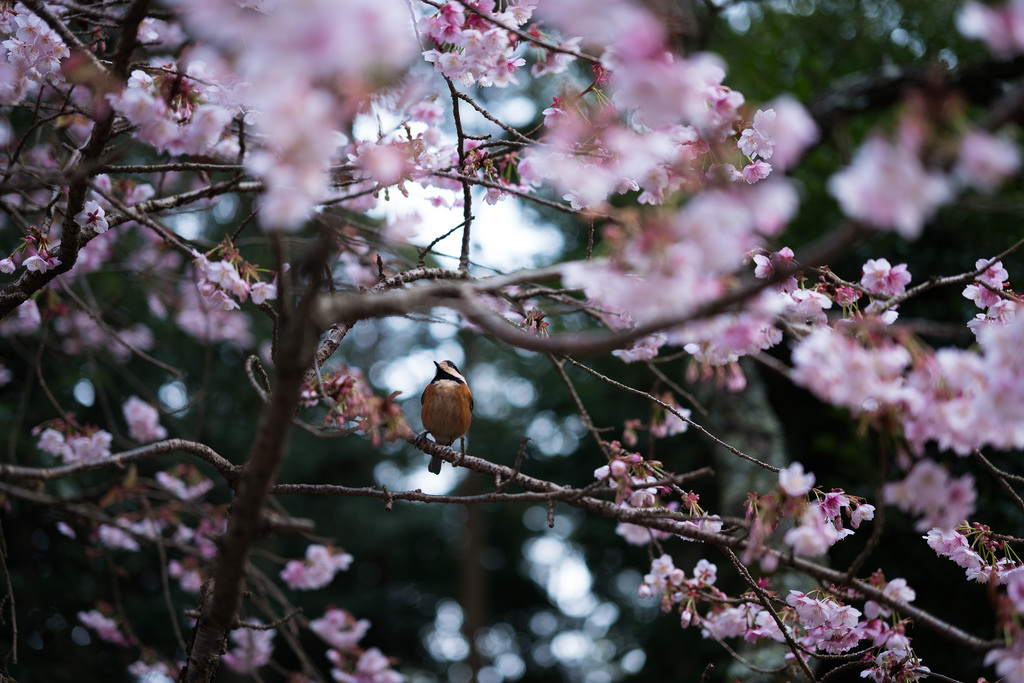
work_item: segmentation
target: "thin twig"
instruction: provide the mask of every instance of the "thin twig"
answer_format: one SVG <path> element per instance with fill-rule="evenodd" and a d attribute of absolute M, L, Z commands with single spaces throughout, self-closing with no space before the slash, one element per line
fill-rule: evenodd
<path fill-rule="evenodd" d="M 771 472 L 778 472 L 779 468 L 762 461 L 738 449 L 715 436 L 701 425 L 682 413 L 674 407 L 647 392 L 629 386 L 612 379 L 568 356 L 563 356 L 568 362 L 615 387 L 645 398 L 657 404 L 697 430 L 718 445 L 732 453 Z"/>
<path fill-rule="evenodd" d="M 467 179 L 461 179 L 461 183 L 463 190 L 463 236 L 459 262 L 459 270 L 467 273 L 469 264 L 470 239 L 472 222 L 472 200 L 471 185 Z M 445 75 L 444 79 L 448 87 L 452 103 L 452 112 L 457 134 L 457 148 L 460 173 L 467 171 L 466 136 L 462 124 L 459 102 L 459 94 L 450 78 Z"/>

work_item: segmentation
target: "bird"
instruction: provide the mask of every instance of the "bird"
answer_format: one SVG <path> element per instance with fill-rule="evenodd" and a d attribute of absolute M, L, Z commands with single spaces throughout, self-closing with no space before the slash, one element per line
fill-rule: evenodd
<path fill-rule="evenodd" d="M 444 360 L 439 363 L 434 361 L 436 372 L 434 378 L 425 388 L 421 397 L 421 419 L 425 431 L 418 436 L 417 442 L 425 438 L 427 432 L 432 435 L 435 442 L 448 447 L 467 432 L 471 421 L 473 406 L 473 396 L 468 384 L 456 365 L 451 360 Z M 433 456 L 428 467 L 428 471 L 439 475 L 443 462 L 438 456 Z"/>

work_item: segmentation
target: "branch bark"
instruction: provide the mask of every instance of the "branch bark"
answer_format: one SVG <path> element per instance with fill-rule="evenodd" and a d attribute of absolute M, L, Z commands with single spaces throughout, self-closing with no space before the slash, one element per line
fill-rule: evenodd
<path fill-rule="evenodd" d="M 278 365 L 275 385 L 263 410 L 248 461 L 240 475 L 226 531 L 219 541 L 212 578 L 201 595 L 200 615 L 195 626 L 187 662 L 179 678 L 190 683 L 211 681 L 218 667 L 219 658 L 226 648 L 227 636 L 237 622 L 252 545 L 263 528 L 263 509 L 285 455 L 286 446 L 307 368 L 312 362 L 316 346 L 309 320 L 309 310 L 313 297 L 309 294 L 293 312 L 282 304 L 280 312 L 281 346 L 274 355 Z M 310 284 L 311 292 L 320 283 Z"/>

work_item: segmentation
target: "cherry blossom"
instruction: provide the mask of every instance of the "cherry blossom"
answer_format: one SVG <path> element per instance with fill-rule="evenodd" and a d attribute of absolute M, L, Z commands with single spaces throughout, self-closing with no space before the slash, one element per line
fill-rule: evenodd
<path fill-rule="evenodd" d="M 97 233 L 104 233 L 108 228 L 108 223 L 105 219 L 105 213 L 102 207 L 96 201 L 90 200 L 85 202 L 83 210 L 74 216 L 74 221 L 83 227 L 90 227 Z"/>
<path fill-rule="evenodd" d="M 390 669 L 391 661 L 377 648 L 370 648 L 361 655 L 356 663 L 354 670 L 350 673 L 339 667 L 340 661 L 336 650 L 328 650 L 328 657 L 335 666 L 332 670 L 334 680 L 344 683 L 400 683 L 405 680 L 404 676 Z"/>
<path fill-rule="evenodd" d="M 869 293 L 882 296 L 893 296 L 904 292 L 907 284 L 912 280 L 905 262 L 892 267 L 887 259 L 881 258 L 879 259 L 870 259 L 864 264 L 860 283 Z"/>
<path fill-rule="evenodd" d="M 1014 0 L 996 5 L 985 4 L 971 0 L 964 5 L 956 15 L 956 24 L 961 33 L 967 37 L 981 39 L 996 53 L 1009 54 L 1024 51 L 1024 5 L 1018 0 Z"/>
<path fill-rule="evenodd" d="M 883 488 L 883 499 L 887 504 L 894 505 L 905 511 L 921 516 L 915 526 L 922 530 L 935 527 L 945 530 L 950 530 L 973 513 L 976 496 L 973 477 L 968 473 L 958 478 L 951 477 L 946 469 L 929 459 L 922 459 L 915 464 L 903 481 L 887 483 Z"/>
<path fill-rule="evenodd" d="M 214 482 L 198 473 L 196 469 L 182 466 L 173 472 L 163 471 L 156 473 L 155 478 L 158 484 L 169 491 L 182 500 L 197 500 L 214 487 Z M 191 480 L 191 484 L 186 482 Z"/>
<path fill-rule="evenodd" d="M 1020 169 L 1021 163 L 1020 153 L 1016 146 L 1010 141 L 982 130 L 972 129 L 962 137 L 956 165 L 953 172 L 961 184 L 985 193 L 993 192 Z"/>
<path fill-rule="evenodd" d="M 859 147 L 850 166 L 833 175 L 828 182 L 829 191 L 837 198 L 843 211 L 847 216 L 883 230 L 894 230 L 907 239 L 913 239 L 920 235 L 925 223 L 940 206 L 948 202 L 953 197 L 949 182 L 942 174 L 927 170 L 922 164 L 915 151 L 904 144 L 894 145 L 877 136 L 872 136 Z"/>
<path fill-rule="evenodd" d="M 779 485 L 786 494 L 790 496 L 802 496 L 809 492 L 814 485 L 815 481 L 814 473 L 809 472 L 805 473 L 802 463 L 795 462 L 787 467 L 779 471 Z"/>
<path fill-rule="evenodd" d="M 274 647 L 272 642 L 276 634 L 276 629 L 270 628 L 259 628 L 263 625 L 257 618 L 250 621 L 256 628 L 243 627 L 232 630 L 229 636 L 233 646 L 226 654 L 222 655 L 223 662 L 234 671 L 243 674 L 252 674 L 270 661 Z"/>
<path fill-rule="evenodd" d="M 136 396 L 130 396 L 123 406 L 122 410 L 129 428 L 129 433 L 134 440 L 141 442 L 149 442 L 166 438 L 168 432 L 159 423 L 159 414 L 157 410 Z"/>
<path fill-rule="evenodd" d="M 823 554 L 839 539 L 839 535 L 834 526 L 827 521 L 819 505 L 811 505 L 806 508 L 801 517 L 800 524 L 787 531 L 783 539 L 786 544 L 790 546 L 796 554 L 806 556 L 819 556 Z"/>
<path fill-rule="evenodd" d="M 101 639 L 105 641 L 116 645 L 127 646 L 132 645 L 132 640 L 125 636 L 116 621 L 97 609 L 87 611 L 80 611 L 77 615 L 79 620 L 86 626 L 94 630 Z"/>
<path fill-rule="evenodd" d="M 291 588 L 297 590 L 315 590 L 323 587 L 333 581 L 336 572 L 347 570 L 353 559 L 351 555 L 341 552 L 334 552 L 322 545 L 312 544 L 307 547 L 305 561 L 290 560 L 280 573 L 281 579 Z"/>
<path fill-rule="evenodd" d="M 310 628 L 333 648 L 344 651 L 354 648 L 367 632 L 370 626 L 370 621 L 363 619 L 358 620 L 346 611 L 332 606 L 327 609 L 321 617 L 310 622 Z"/>
<path fill-rule="evenodd" d="M 755 113 L 751 127 L 743 130 L 737 144 L 743 153 L 750 158 L 759 157 L 766 160 L 772 158 L 774 143 L 773 128 L 776 117 L 776 113 L 773 109 L 759 110 Z"/>

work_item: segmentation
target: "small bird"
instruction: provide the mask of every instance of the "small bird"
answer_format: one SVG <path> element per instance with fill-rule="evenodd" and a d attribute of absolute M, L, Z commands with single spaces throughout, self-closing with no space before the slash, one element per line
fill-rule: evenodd
<path fill-rule="evenodd" d="M 419 435 L 417 441 L 424 438 L 429 431 L 436 443 L 450 447 L 453 442 L 464 435 L 469 428 L 473 406 L 472 392 L 456 365 L 451 360 L 444 360 L 439 363 L 435 361 L 436 371 L 434 378 L 425 388 L 421 397 L 421 418 L 425 431 Z M 427 470 L 439 475 L 443 461 L 439 457 L 433 456 Z"/>

